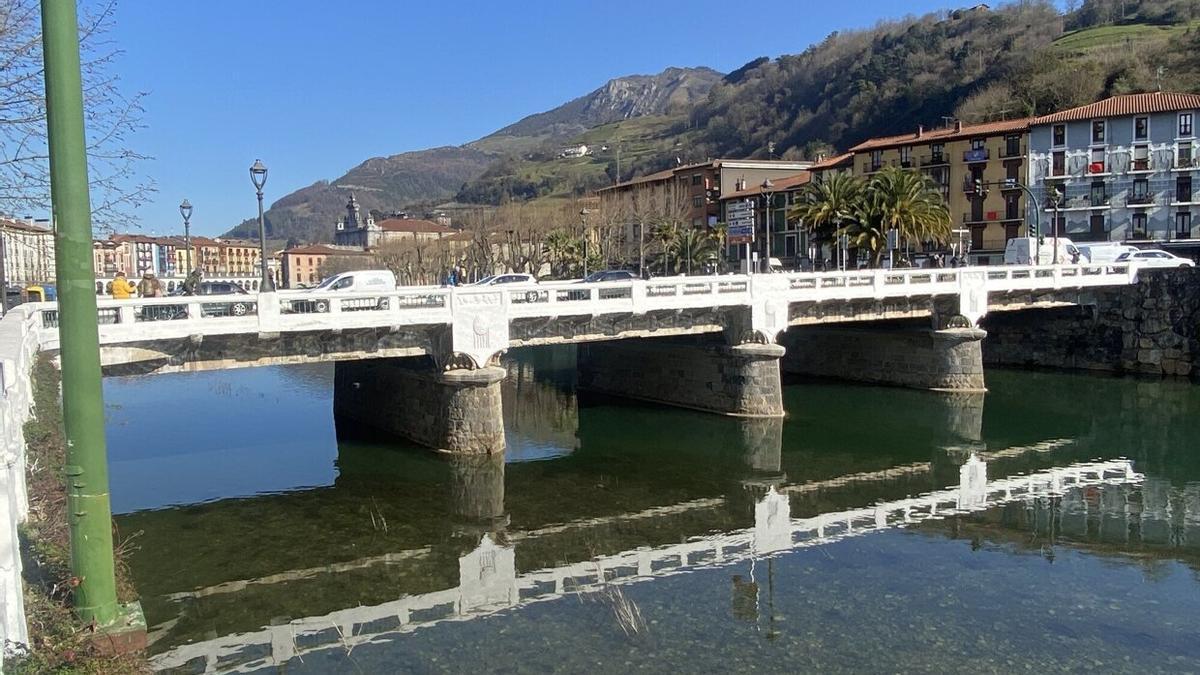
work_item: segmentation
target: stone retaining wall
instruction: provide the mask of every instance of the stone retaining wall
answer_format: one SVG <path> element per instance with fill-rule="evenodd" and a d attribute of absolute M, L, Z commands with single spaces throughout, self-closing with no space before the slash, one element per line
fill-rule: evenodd
<path fill-rule="evenodd" d="M 1197 358 L 1200 353 L 1200 272 L 1193 269 L 1141 271 L 1137 285 L 1096 291 L 1097 306 L 989 314 L 981 324 L 989 332 L 982 351 L 985 364 L 1079 369 L 1167 376 L 1189 376 L 1194 380 L 1200 380 Z"/>
<path fill-rule="evenodd" d="M 492 367 L 475 370 L 436 371 L 425 357 L 338 362 L 335 366 L 334 407 L 338 418 L 360 423 L 407 438 L 439 451 L 457 454 L 486 454 L 503 452 L 505 443 L 500 384 L 505 375 L 504 368 Z"/>
<path fill-rule="evenodd" d="M 782 362 L 784 372 L 797 374 L 924 389 L 967 391 L 983 391 L 985 385 L 980 343 L 987 333 L 978 329 L 923 330 L 902 328 L 872 329 L 802 327 L 790 329 L 780 339 L 788 351 Z"/>
<path fill-rule="evenodd" d="M 785 349 L 777 345 L 746 344 L 734 347 L 658 339 L 648 340 L 628 340 L 584 344 L 579 347 L 579 388 L 619 396 L 734 416 L 755 417 L 780 417 L 784 415 L 779 363 Z"/>

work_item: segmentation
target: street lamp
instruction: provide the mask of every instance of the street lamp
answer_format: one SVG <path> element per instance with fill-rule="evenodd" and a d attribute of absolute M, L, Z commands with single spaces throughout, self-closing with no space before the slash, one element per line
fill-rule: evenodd
<path fill-rule="evenodd" d="M 586 278 L 588 274 L 588 242 L 587 217 L 591 212 L 588 208 L 583 208 L 580 212 L 581 224 L 583 232 L 583 261 L 582 265 L 583 271 L 583 277 Z"/>
<path fill-rule="evenodd" d="M 765 247 L 766 269 L 770 272 L 771 246 L 771 212 L 773 192 L 774 185 L 770 179 L 766 178 L 761 185 L 762 190 L 765 198 L 764 206 L 765 214 L 764 220 L 765 226 Z"/>
<path fill-rule="evenodd" d="M 179 207 L 180 212 L 183 218 L 185 234 L 185 272 L 189 275 L 192 271 L 192 260 L 190 240 L 190 218 L 192 214 L 193 207 L 187 199 L 184 199 Z"/>
<path fill-rule="evenodd" d="M 263 203 L 263 188 L 265 184 L 267 173 L 267 167 L 257 158 L 254 163 L 249 169 L 252 181 L 256 189 L 258 205 L 258 217 L 260 241 L 260 255 L 261 277 L 260 291 L 265 292 L 274 292 L 274 284 L 269 272 L 267 261 L 267 257 Z"/>

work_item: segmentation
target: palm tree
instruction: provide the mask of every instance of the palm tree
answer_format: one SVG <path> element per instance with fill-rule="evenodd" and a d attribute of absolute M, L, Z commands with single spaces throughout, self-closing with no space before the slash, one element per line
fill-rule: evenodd
<path fill-rule="evenodd" d="M 837 173 L 820 182 L 810 183 L 801 190 L 798 200 L 788 211 L 787 218 L 804 224 L 809 230 L 813 238 L 819 240 L 831 240 L 836 232 L 850 222 L 858 218 L 862 209 L 865 184 L 861 178 L 844 173 Z"/>
<path fill-rule="evenodd" d="M 664 276 L 670 275 L 672 267 L 671 258 L 673 253 L 677 253 L 680 237 L 680 229 L 678 223 L 673 219 L 665 219 L 655 224 L 652 234 L 653 238 L 658 242 L 662 250 L 663 260 L 663 272 Z"/>
<path fill-rule="evenodd" d="M 949 212 L 941 193 L 926 175 L 897 167 L 889 167 L 873 175 L 866 185 L 860 218 L 842 227 L 857 247 L 866 247 L 870 252 L 873 266 L 878 266 L 886 247 L 887 231 L 895 229 L 902 240 L 915 243 L 924 242 L 944 243 L 950 240 L 951 228 Z"/>
<path fill-rule="evenodd" d="M 564 274 L 574 255 L 575 243 L 575 238 L 564 229 L 555 229 L 548 234 L 544 242 L 551 269 L 552 276 L 559 276 Z"/>
<path fill-rule="evenodd" d="M 677 244 L 677 256 L 680 262 L 680 267 L 691 275 L 693 268 L 702 268 L 705 263 L 715 257 L 717 240 L 711 232 L 700 228 L 692 227 L 686 227 L 679 234 Z"/>

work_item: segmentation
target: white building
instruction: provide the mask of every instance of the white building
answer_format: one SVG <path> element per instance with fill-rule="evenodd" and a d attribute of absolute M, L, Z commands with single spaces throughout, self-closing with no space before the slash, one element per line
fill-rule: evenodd
<path fill-rule="evenodd" d="M 3 251 L 4 267 L 3 281 L 12 286 L 22 286 L 35 283 L 52 283 L 55 278 L 55 250 L 54 233 L 47 221 L 36 221 L 32 219 L 19 219 L 0 217 L 0 247 Z"/>

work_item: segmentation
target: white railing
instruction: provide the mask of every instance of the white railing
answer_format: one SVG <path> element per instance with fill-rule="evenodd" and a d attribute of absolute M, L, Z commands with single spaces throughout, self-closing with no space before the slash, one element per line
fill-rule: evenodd
<path fill-rule="evenodd" d="M 477 549 L 459 559 L 461 585 L 369 607 L 361 606 L 292 621 L 255 632 L 236 634 L 180 646 L 151 658 L 154 669 L 178 668 L 203 658 L 204 672 L 246 672 L 265 665 L 278 666 L 303 653 L 333 648 L 352 649 L 389 633 L 403 633 L 449 621 L 465 621 L 516 607 L 557 599 L 569 593 L 587 593 L 604 588 L 759 558 L 952 515 L 988 509 L 1005 503 L 1062 495 L 1071 490 L 1089 486 L 1138 484 L 1143 478 L 1126 459 L 1072 465 L 988 482 L 984 463 L 974 459 L 963 467 L 964 481 L 957 487 L 914 497 L 800 519 L 790 518 L 787 496 L 771 491 L 756 506 L 754 527 L 653 548 L 641 548 L 570 564 L 516 574 L 513 546 L 499 546 L 486 534 Z M 246 649 L 249 658 L 239 658 Z"/>
<path fill-rule="evenodd" d="M 285 292 L 250 295 L 202 296 L 98 301 L 101 344 L 115 344 L 198 335 L 253 334 L 430 325 L 455 325 L 457 341 L 480 341 L 471 331 L 473 316 L 487 314 L 483 324 L 496 334 L 492 344 L 478 348 L 485 357 L 508 347 L 507 323 L 514 319 L 615 314 L 643 314 L 647 312 L 743 306 L 755 313 L 755 329 L 772 338 L 786 327 L 788 303 L 919 297 L 958 296 L 978 307 L 974 314 L 963 312 L 975 321 L 986 312 L 987 294 L 1123 285 L 1136 282 L 1137 268 L 1131 265 L 1085 265 L 1030 267 L 1011 266 L 943 269 L 918 269 L 680 277 L 588 284 L 561 282 L 509 286 L 405 287 L 381 293 Z M 44 348 L 57 348 L 57 305 L 40 302 L 29 307 L 42 320 Z M 770 321 L 760 320 L 762 313 L 770 314 Z"/>

